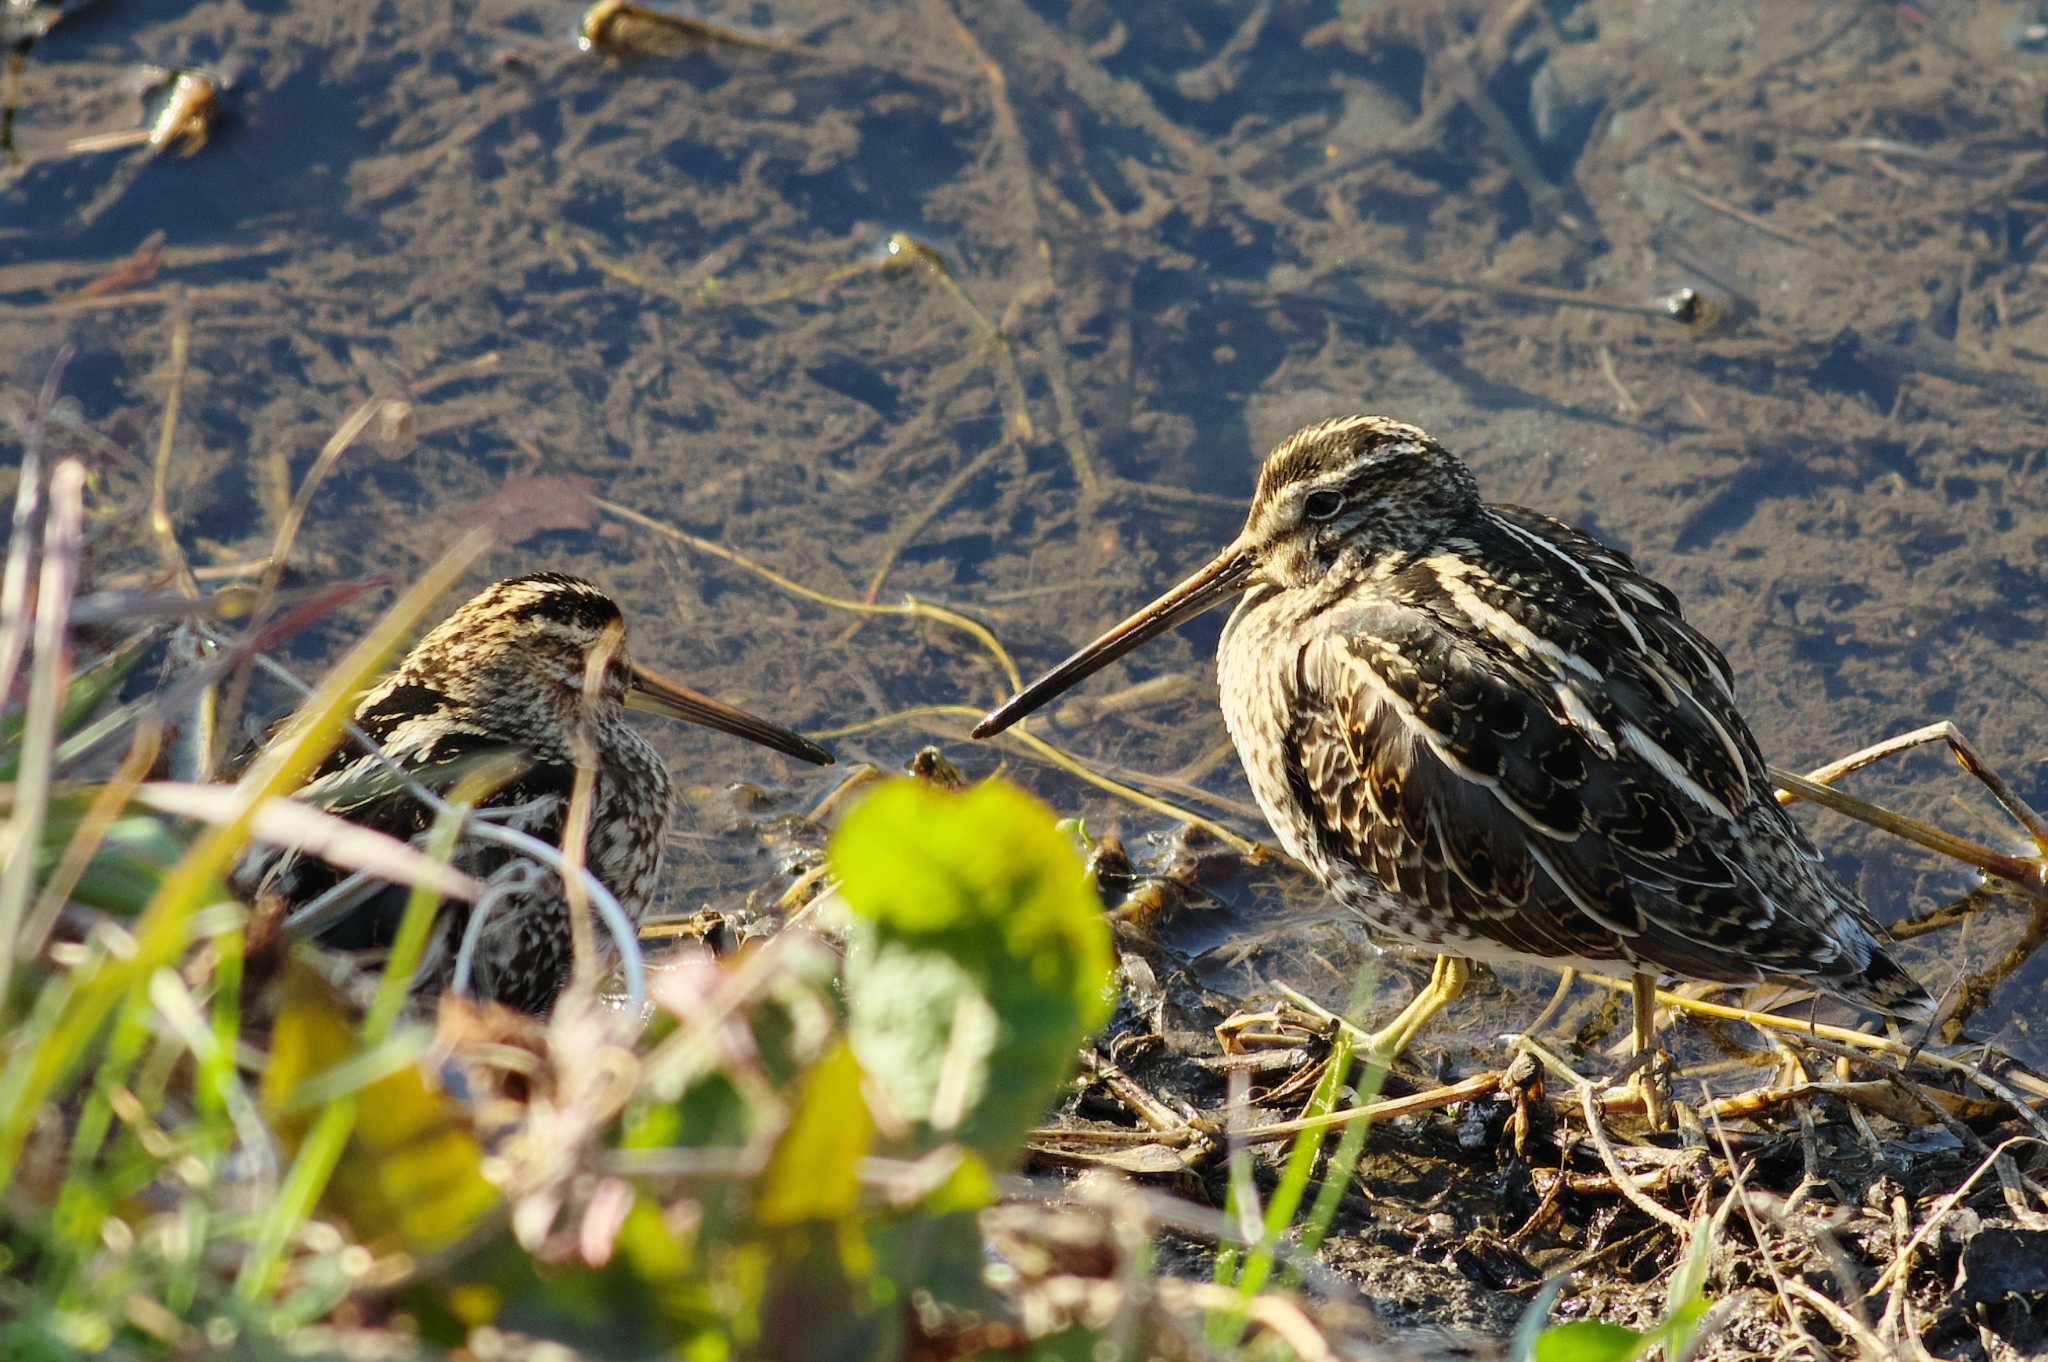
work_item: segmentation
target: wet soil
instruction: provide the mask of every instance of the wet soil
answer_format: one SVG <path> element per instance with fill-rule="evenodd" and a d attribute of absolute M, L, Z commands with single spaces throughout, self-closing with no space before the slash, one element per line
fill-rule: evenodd
<path fill-rule="evenodd" d="M 101 580 L 149 580 L 162 562 L 142 516 L 174 386 L 166 499 L 185 554 L 222 574 L 267 552 L 292 493 L 342 419 L 372 395 L 408 400 L 413 428 L 351 450 L 313 496 L 287 580 L 414 573 L 506 483 L 547 478 L 724 546 L 837 599 L 933 602 L 987 623 L 1028 674 L 1158 591 L 1235 532 L 1260 454 L 1303 422 L 1365 408 L 1419 422 L 1470 458 L 1489 494 L 1574 520 L 1635 554 L 1725 649 L 1766 752 L 1799 769 L 1939 718 L 1953 719 L 2027 800 L 2047 804 L 2048 159 L 2035 5 L 1438 3 L 732 5 L 702 12 L 734 32 L 579 53 L 575 7 L 506 0 L 466 7 L 70 4 L 17 64 L 0 170 L 0 406 L 25 406 L 64 344 L 71 417 L 57 443 L 92 469 L 93 570 Z M 972 777 L 1002 768 L 1150 864 L 1166 859 L 1177 820 L 1131 807 L 1013 747 L 968 744 L 965 718 L 916 706 L 989 706 L 1009 685 L 990 653 L 945 624 L 823 605 L 543 482 L 554 525 L 496 548 L 478 578 L 549 567 L 596 578 L 626 604 L 639 657 L 891 769 L 934 741 Z M 1510 1233 L 1526 1212 L 1480 1207 L 1500 1178 L 1435 1118 L 1375 1134 L 1368 1190 L 1398 1206 L 1360 1219 L 1328 1251 L 1406 1322 L 1499 1334 L 1552 1260 L 1504 1268 L 1428 1238 L 1423 1182 L 1464 1186 L 1457 1235 Z M 1253 838 L 1263 837 L 1214 705 L 1212 616 L 1125 659 L 1039 725 L 1084 760 Z M 780 893 L 817 848 L 807 812 L 836 779 L 697 732 L 653 730 L 685 789 L 666 907 L 740 913 Z M 1340 1008 L 1367 947 L 1284 868 L 1233 868 L 1150 928 L 1159 950 L 1227 1011 L 1277 978 Z M 1819 813 L 1815 835 L 1887 922 L 1916 918 L 1971 894 L 1973 873 Z M 2017 852 L 2018 830 L 1949 760 L 1929 750 L 1854 777 L 1856 791 Z M 222 121 L 192 155 L 67 149 L 148 115 L 144 67 L 201 67 L 221 83 Z M 1544 1005 L 1553 975 L 1503 970 L 1433 1032 L 1424 1062 L 1472 1073 Z M 2027 905 L 1995 893 L 1901 952 L 1937 988 L 1992 968 L 2027 929 Z M 2045 963 L 2035 958 L 1990 985 L 1968 1031 L 2039 1067 Z M 372 595 L 296 641 L 294 661 L 311 670 L 372 614 Z M 1910 1160 L 1909 1200 L 1954 1186 L 1968 1160 Z M 1578 990 L 1554 1030 L 1597 1031 L 1606 997 Z M 1398 1001 L 1426 966 L 1387 957 L 1379 1002 Z M 1667 1260 L 1616 1251 L 1613 1279 L 1649 1279 Z M 1720 1052 L 1687 1030 L 1673 1046 L 1695 1068 Z M 1158 1076 L 1213 1107 L 1214 1078 Z M 158 232 L 161 255 L 109 281 Z"/>

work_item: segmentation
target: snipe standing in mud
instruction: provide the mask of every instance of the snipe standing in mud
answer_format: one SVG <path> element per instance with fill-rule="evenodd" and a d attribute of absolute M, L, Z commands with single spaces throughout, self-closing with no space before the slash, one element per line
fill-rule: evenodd
<path fill-rule="evenodd" d="M 636 922 L 653 895 L 671 814 L 672 780 L 655 750 L 624 718 L 630 708 L 713 727 L 813 763 L 830 764 L 830 753 L 801 736 L 663 678 L 628 659 L 621 613 L 613 600 L 587 581 L 551 572 L 511 578 L 484 589 L 423 638 L 392 674 L 359 701 L 354 721 L 406 774 L 432 786 L 460 765 L 494 753 L 513 753 L 524 765 L 479 805 L 479 813 L 559 847 L 572 795 L 579 741 L 595 754 L 596 770 L 585 865 Z M 492 912 L 481 928 L 471 980 L 474 995 L 537 1014 L 551 1009 L 572 964 L 571 925 L 561 881 L 502 845 L 464 840 L 456 866 L 485 883 Z M 435 813 L 347 737 L 297 797 L 404 840 L 431 826 Z M 234 874 L 235 887 L 246 895 L 277 894 L 289 909 L 305 907 L 342 882 L 342 872 L 304 854 L 249 852 Z M 388 947 L 408 891 L 379 884 L 323 938 L 343 950 Z M 415 999 L 428 1002 L 450 986 L 472 905 L 449 902 L 441 909 L 411 990 Z M 593 693 L 586 693 L 586 674 L 600 666 Z"/>
<path fill-rule="evenodd" d="M 1220 703 L 1255 796 L 1281 842 L 1384 943 L 1439 952 L 1430 984 L 1371 1041 L 1388 1058 L 1464 988 L 1468 957 L 1579 966 L 1616 961 L 1634 972 L 1637 1049 L 1650 1048 L 1654 977 L 1802 984 L 1896 1018 L 1925 1018 L 1933 1001 L 1880 945 L 1871 916 L 1774 800 L 1759 747 L 1736 706 L 1726 659 L 1683 619 L 1674 594 L 1591 537 L 1529 509 L 1483 502 L 1471 470 L 1423 431 L 1383 417 L 1355 416 L 1306 427 L 1266 459 L 1244 531 L 1203 567 L 984 718 L 974 736 L 991 736 L 1105 664 L 1192 616 L 1242 594 L 1219 642 Z"/>

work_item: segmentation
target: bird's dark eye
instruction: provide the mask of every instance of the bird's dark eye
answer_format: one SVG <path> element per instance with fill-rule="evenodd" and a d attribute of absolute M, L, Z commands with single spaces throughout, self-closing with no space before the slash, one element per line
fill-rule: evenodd
<path fill-rule="evenodd" d="M 1344 505 L 1343 494 L 1333 489 L 1317 489 L 1307 494 L 1303 501 L 1303 513 L 1307 519 L 1319 521 L 1331 519 L 1341 511 Z"/>

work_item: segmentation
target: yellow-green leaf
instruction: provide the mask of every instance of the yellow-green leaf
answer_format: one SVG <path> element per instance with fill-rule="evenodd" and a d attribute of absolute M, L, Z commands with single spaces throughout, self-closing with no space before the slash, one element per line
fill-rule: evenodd
<path fill-rule="evenodd" d="M 321 1203 L 343 1216 L 366 1240 L 401 1246 L 418 1255 L 451 1246 L 497 1203 L 500 1195 L 481 1174 L 481 1152 L 467 1123 L 447 1097 L 430 1084 L 414 1065 L 374 1080 L 352 1095 L 357 1113 L 346 1146 L 327 1184 Z M 287 1150 L 294 1153 L 313 1120 L 313 1112 L 294 1109 L 298 1087 L 356 1055 L 360 1042 L 354 1023 L 325 981 L 293 965 L 281 980 L 282 999 L 261 1091 L 261 1101 Z"/>
<path fill-rule="evenodd" d="M 803 1078 L 795 1112 L 779 1139 L 762 1176 L 755 1212 L 760 1224 L 773 1226 L 844 1216 L 856 1208 L 860 1191 L 859 1164 L 869 1151 L 875 1128 L 860 1091 L 861 1069 L 850 1047 L 842 1041 L 810 1066 Z"/>
<path fill-rule="evenodd" d="M 1531 1362 L 1628 1362 L 1639 1355 L 1645 1346 L 1645 1336 L 1625 1327 L 1589 1320 L 1557 1325 L 1545 1330 L 1536 1340 Z"/>

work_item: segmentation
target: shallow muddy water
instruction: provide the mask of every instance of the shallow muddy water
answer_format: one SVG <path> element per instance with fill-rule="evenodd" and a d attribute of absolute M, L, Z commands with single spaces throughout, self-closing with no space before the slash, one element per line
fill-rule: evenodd
<path fill-rule="evenodd" d="M 596 578 L 625 602 L 640 657 L 889 769 L 935 742 L 972 777 L 1001 767 L 1145 860 L 1174 826 L 921 706 L 988 707 L 1009 688 L 991 654 L 955 627 L 800 597 L 647 523 L 718 542 L 829 598 L 938 604 L 987 624 L 1028 676 L 1171 582 L 1236 532 L 1261 453 L 1302 423 L 1364 409 L 1415 420 L 1470 458 L 1489 494 L 1578 522 L 1636 555 L 1725 649 L 1768 755 L 1799 769 L 1948 717 L 2037 806 L 2048 804 L 2048 451 L 2048 150 L 2041 119 L 2048 66 L 2025 4 L 1503 4 L 749 4 L 696 12 L 725 30 L 579 53 L 573 5 L 98 4 L 70 5 L 18 65 L 0 198 L 0 398 L 25 404 L 64 341 L 79 421 L 58 442 L 91 464 L 95 572 L 146 575 L 160 562 L 141 515 L 174 381 L 168 506 L 194 566 L 225 571 L 266 553 L 291 493 L 347 413 L 372 395 L 409 400 L 414 429 L 351 449 L 314 497 L 291 564 L 297 582 L 418 570 L 509 480 L 562 478 L 639 520 L 549 490 L 554 526 L 495 549 L 479 578 L 548 567 Z M 1094 765 L 1254 838 L 1266 836 L 1224 737 L 1211 668 L 1220 612 L 1140 651 L 1051 708 L 1037 731 Z M 797 821 L 838 779 L 694 730 L 652 730 L 685 787 L 666 906 L 734 911 L 780 891 L 817 836 Z M 1157 930 L 1203 982 L 1246 996 L 1269 974 L 1341 1003 L 1362 948 L 1294 875 L 1245 871 Z M 1967 892 L 1973 875 L 1828 814 L 1804 816 L 1887 922 L 1918 916 Z M 220 125 L 192 155 L 67 149 L 146 116 L 145 66 L 202 68 L 223 80 Z M 2016 852 L 2018 830 L 1951 762 L 1927 751 L 1854 777 L 1854 790 Z M 1996 961 L 2026 922 L 2008 903 L 1903 947 L 1936 989 Z M 1552 976 L 1508 970 L 1432 1037 L 1479 1050 L 1542 1006 Z M 2048 1063 L 2039 959 L 1997 987 L 1971 1032 Z M 373 613 L 373 595 L 295 645 L 310 670 Z M 159 232 L 160 259 L 100 285 Z M 1422 968 L 1388 961 L 1387 1000 Z"/>

